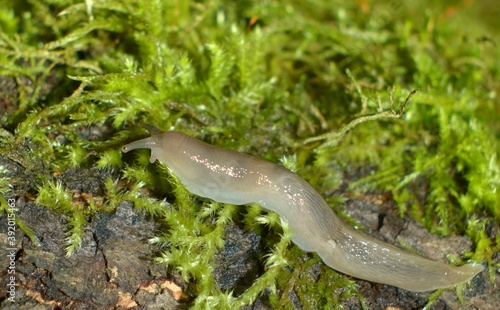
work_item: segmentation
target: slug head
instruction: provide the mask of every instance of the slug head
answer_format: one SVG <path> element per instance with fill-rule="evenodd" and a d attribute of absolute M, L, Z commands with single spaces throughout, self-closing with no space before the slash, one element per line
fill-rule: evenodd
<path fill-rule="evenodd" d="M 144 148 L 149 148 L 151 151 L 150 163 L 154 163 L 158 159 L 167 165 L 169 162 L 169 158 L 172 158 L 185 141 L 187 136 L 182 133 L 173 131 L 165 132 L 162 131 L 153 126 L 145 124 L 143 126 L 151 133 L 150 137 L 138 140 L 131 143 L 127 144 L 122 147 L 122 152 L 126 153 L 132 150 Z"/>
<path fill-rule="evenodd" d="M 151 149 L 151 153 L 150 162 L 153 163 L 157 160 L 157 155 L 155 151 L 157 149 L 159 142 L 157 137 L 151 137 L 135 141 L 122 147 L 122 152 L 126 153 L 134 149 L 147 148 Z"/>

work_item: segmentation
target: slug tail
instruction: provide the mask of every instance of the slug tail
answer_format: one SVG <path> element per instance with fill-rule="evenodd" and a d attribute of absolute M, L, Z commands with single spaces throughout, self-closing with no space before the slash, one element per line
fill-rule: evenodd
<path fill-rule="evenodd" d="M 482 272 L 485 268 L 482 264 L 474 263 L 470 263 L 457 267 L 451 267 L 455 269 L 457 275 L 455 280 L 453 281 L 457 284 L 469 282 L 471 280 L 478 274 Z"/>
<path fill-rule="evenodd" d="M 357 278 L 390 285 L 416 292 L 430 291 L 440 288 L 445 288 L 468 282 L 485 268 L 480 264 L 468 264 L 458 267 L 449 265 L 445 263 L 428 259 L 411 252 L 386 243 L 355 230 L 343 224 L 341 231 L 337 231 L 331 239 L 325 241 L 321 247 L 316 251 L 326 264 L 334 269 Z"/>
<path fill-rule="evenodd" d="M 409 283 L 404 285 L 407 287 L 402 287 L 411 291 L 422 292 L 441 288 L 445 288 L 469 282 L 478 274 L 484 270 L 484 265 L 473 263 L 460 266 L 451 266 L 444 263 L 429 260 L 429 265 L 431 264 L 435 265 L 427 270 L 423 268 L 422 273 L 428 277 L 428 281 L 422 281 L 419 283 Z"/>

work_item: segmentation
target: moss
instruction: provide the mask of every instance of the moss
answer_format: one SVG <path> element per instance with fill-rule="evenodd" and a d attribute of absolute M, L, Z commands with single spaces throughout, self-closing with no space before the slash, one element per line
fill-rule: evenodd
<path fill-rule="evenodd" d="M 56 184 L 51 182 L 47 182 L 38 189 L 38 196 L 36 200 L 36 203 L 43 205 L 57 212 L 68 216 L 67 220 L 69 228 L 67 232 L 68 236 L 66 240 L 67 246 L 66 250 L 67 256 L 70 256 L 73 252 L 79 248 L 83 240 L 83 226 L 88 224 L 85 218 L 88 213 L 83 210 L 81 205 L 73 202 L 72 194 L 64 188 L 60 183 Z"/>
<path fill-rule="evenodd" d="M 474 241 L 475 251 L 460 258 L 486 262 L 493 268 L 493 254 L 499 250 L 499 238 L 489 235 L 485 227 L 500 220 L 499 128 L 493 115 L 499 115 L 498 89 L 499 55 L 493 42 L 498 39 L 485 36 L 489 25 L 470 17 L 445 15 L 446 10 L 426 1 L 419 1 L 429 9 L 422 13 L 406 3 L 391 7 L 383 2 L 298 1 L 232 2 L 222 1 L 98 1 L 46 0 L 0 1 L 0 75 L 16 80 L 17 101 L 1 102 L 10 108 L 1 118 L 2 127 L 16 134 L 0 134 L 1 153 L 11 153 L 15 146 L 28 141 L 37 144 L 36 152 L 21 148 L 19 159 L 36 172 L 37 202 L 68 216 L 68 255 L 77 249 L 88 217 L 113 210 L 122 200 L 133 201 L 136 208 L 143 210 L 169 229 L 150 240 L 164 247 L 158 260 L 179 271 L 186 280 L 198 284 L 193 303 L 198 308 L 248 305 L 270 286 L 273 305 L 288 306 L 285 296 L 277 296 L 276 291 L 294 286 L 300 297 L 316 293 L 309 306 L 317 309 L 344 302 L 348 297 L 359 295 L 353 283 L 329 269 L 322 269 L 319 283 L 312 284 L 298 272 L 311 266 L 301 262 L 300 251 L 291 246 L 287 229 L 275 214 L 263 213 L 259 206 L 251 206 L 242 214 L 238 208 L 192 197 L 161 164 L 150 165 L 146 150 L 122 155 L 119 148 L 126 142 L 147 135 L 137 124 L 149 123 L 166 130 L 174 128 L 223 147 L 248 152 L 276 162 L 285 155 L 282 162 L 300 174 L 322 193 L 341 188 L 343 173 L 369 164 L 376 172 L 349 185 L 353 191 L 375 190 L 391 192 L 402 216 L 409 214 L 432 232 L 440 235 L 465 234 Z M 214 253 L 223 245 L 224 226 L 234 220 L 260 233 L 267 224 L 274 235 L 279 236 L 264 259 L 266 270 L 244 294 L 237 297 L 217 289 L 211 272 Z M 126 182 L 106 180 L 105 204 L 74 204 L 70 193 L 52 177 L 67 168 L 81 166 L 120 171 Z M 97 139 L 86 135 L 87 128 L 107 128 Z M 399 109 L 414 89 L 420 90 L 405 107 L 405 114 Z M 9 178 L 0 179 L 0 193 L 7 195 Z M 338 211 L 343 197 L 326 197 Z M 44 170 L 28 165 L 41 159 L 49 166 Z M 290 273 L 282 269 L 287 265 L 298 266 Z M 417 188 L 427 189 L 423 201 Z M 173 204 L 166 203 L 166 197 L 176 197 Z M 341 295 L 326 294 L 341 290 Z"/>

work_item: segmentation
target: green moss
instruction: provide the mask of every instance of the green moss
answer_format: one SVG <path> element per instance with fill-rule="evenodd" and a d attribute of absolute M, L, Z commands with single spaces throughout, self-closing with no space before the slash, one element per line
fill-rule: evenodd
<path fill-rule="evenodd" d="M 176 129 L 225 148 L 248 152 L 289 167 L 310 182 L 321 193 L 329 193 L 341 186 L 344 173 L 369 164 L 375 172 L 350 184 L 351 191 L 377 190 L 391 192 L 402 216 L 408 213 L 436 235 L 463 234 L 473 239 L 475 250 L 456 260 L 488 261 L 493 276 L 493 254 L 498 250 L 499 238 L 487 234 L 486 224 L 500 221 L 499 129 L 495 115 L 500 115 L 498 94 L 499 52 L 485 35 L 488 28 L 472 17 L 441 15 L 444 9 L 425 1 L 418 2 L 428 9 L 422 14 L 408 3 L 390 9 L 385 2 L 374 2 L 367 7 L 336 1 L 240 1 L 237 5 L 224 1 L 93 1 L 47 0 L 13 1 L 0 0 L 0 75 L 16 81 L 17 102 L 12 101 L 0 121 L 3 127 L 16 134 L 0 134 L 1 153 L 15 154 L 15 161 L 34 172 L 38 203 L 68 216 L 68 255 L 77 249 L 87 217 L 112 209 L 126 199 L 167 228 L 150 240 L 164 247 L 158 260 L 179 271 L 185 279 L 198 285 L 192 304 L 197 308 L 240 306 L 250 303 L 270 287 L 272 304 L 290 308 L 286 288 L 293 288 L 308 307 L 317 308 L 340 304 L 351 296 L 360 296 L 353 283 L 324 266 L 320 270 L 320 280 L 313 284 L 299 272 L 308 269 L 318 257 L 302 262 L 302 252 L 290 245 L 289 233 L 276 214 L 263 213 L 259 206 L 249 206 L 242 215 L 238 208 L 192 197 L 161 164 L 150 165 L 148 151 L 122 155 L 120 149 L 124 143 L 147 135 L 138 125 L 147 122 L 165 130 Z M 237 297 L 217 289 L 212 273 L 214 255 L 223 245 L 224 226 L 235 220 L 261 233 L 266 224 L 277 241 L 262 260 L 267 269 L 243 295 Z M 41 182 L 70 167 L 91 167 L 120 170 L 127 183 L 107 178 L 104 204 L 74 204 L 70 193 L 57 182 Z M 89 128 L 107 128 L 102 137 L 90 138 L 82 132 Z M 344 197 L 325 197 L 338 212 Z M 0 179 L 0 193 L 7 194 L 10 178 Z M 36 143 L 36 152 L 15 146 L 28 142 Z M 172 193 L 176 200 L 171 206 L 163 199 Z M 404 104 L 415 88 L 420 92 Z M 283 266 L 294 266 L 293 272 L 284 271 Z M 41 157 L 48 167 L 38 168 Z M 425 188 L 425 199 L 421 199 L 421 188 Z M 286 295 L 274 294 L 281 288 Z"/>
<path fill-rule="evenodd" d="M 66 239 L 67 246 L 66 250 L 67 256 L 70 256 L 75 250 L 79 248 L 83 239 L 83 226 L 87 224 L 84 213 L 85 211 L 77 203 L 73 203 L 72 194 L 64 188 L 60 183 L 56 184 L 52 182 L 47 182 L 38 189 L 38 196 L 36 200 L 36 203 L 43 205 L 57 212 L 68 216 L 67 222 L 70 227 L 67 232 L 68 236 Z"/>
<path fill-rule="evenodd" d="M 291 296 L 293 294 L 299 298 L 301 304 L 304 309 L 342 309 L 345 301 L 354 296 L 359 298 L 362 308 L 366 309 L 361 295 L 357 290 L 355 282 L 347 279 L 333 270 L 323 265 L 318 257 L 304 261 L 302 252 L 298 249 L 293 251 L 293 255 L 295 263 L 291 273 L 285 269 L 281 269 L 280 273 L 277 277 L 279 285 L 284 292 L 279 298 L 271 299 L 274 309 L 295 309 Z"/>
<path fill-rule="evenodd" d="M 21 230 L 30 240 L 34 245 L 39 246 L 41 243 L 34 233 L 17 215 L 18 210 L 15 206 L 15 202 L 13 203 L 9 202 L 5 199 L 4 194 L 0 191 L 0 210 L 2 214 L 6 214 L 9 219 L 12 218 L 15 223 Z M 9 242 L 9 245 L 12 247 L 17 246 Z M 0 173 L 4 172 L 0 168 Z M 10 241 L 10 234 L 9 235 L 8 241 Z M 10 229 L 9 232 L 10 233 Z"/>

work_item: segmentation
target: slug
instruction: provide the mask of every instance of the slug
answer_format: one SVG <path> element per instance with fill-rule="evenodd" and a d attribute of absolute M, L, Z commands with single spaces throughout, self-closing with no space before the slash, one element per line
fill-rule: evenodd
<path fill-rule="evenodd" d="M 304 251 L 317 253 L 326 265 L 345 274 L 361 279 L 386 284 L 416 292 L 427 291 L 451 286 L 467 282 L 484 269 L 484 265 L 473 263 L 457 267 L 431 260 L 384 242 L 360 232 L 347 225 L 338 217 L 314 188 L 296 174 L 276 164 L 234 151 L 224 149 L 207 144 L 180 132 L 173 131 L 163 132 L 151 126 L 146 126 L 152 137 L 139 140 L 123 146 L 122 151 L 126 152 L 141 148 L 149 148 L 151 152 L 150 162 L 154 163 L 157 159 L 167 165 L 189 191 L 199 196 L 209 198 L 219 202 L 237 205 L 258 203 L 264 208 L 275 212 L 287 221 L 291 230 L 293 242 Z"/>

